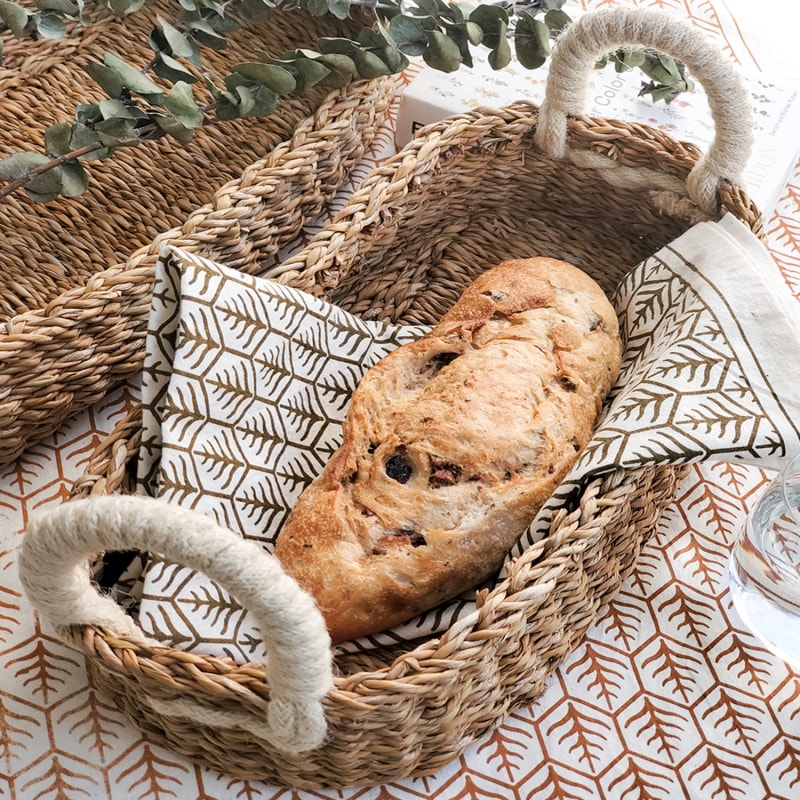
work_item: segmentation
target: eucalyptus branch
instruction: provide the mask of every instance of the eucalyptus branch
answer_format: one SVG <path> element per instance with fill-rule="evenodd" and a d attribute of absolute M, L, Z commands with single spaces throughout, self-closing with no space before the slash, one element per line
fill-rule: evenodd
<path fill-rule="evenodd" d="M 88 185 L 88 175 L 81 162 L 111 157 L 118 147 L 129 147 L 167 135 L 187 143 L 199 127 L 244 117 L 263 117 L 272 114 L 286 96 L 306 94 L 313 86 L 340 87 L 351 81 L 399 73 L 408 65 L 408 57 L 421 57 L 430 67 L 447 73 L 472 64 L 474 48 L 487 48 L 490 67 L 500 70 L 515 57 L 526 69 L 535 69 L 546 63 L 553 42 L 572 21 L 562 9 L 565 0 L 501 0 L 497 3 L 470 6 L 438 0 L 232 0 L 225 5 L 215 0 L 178 0 L 181 10 L 175 21 L 159 19 L 148 40 L 155 55 L 139 70 L 114 54 L 106 53 L 103 62 L 87 65 L 87 73 L 107 93 L 107 99 L 76 108 L 74 122 L 60 122 L 47 129 L 44 153 L 20 152 L 0 160 L 0 199 L 21 188 L 36 201 L 81 195 Z M 265 53 L 256 60 L 239 63 L 219 82 L 202 70 L 202 49 L 226 47 L 226 34 L 241 25 L 264 20 L 276 7 L 345 19 L 353 7 L 369 8 L 375 24 L 361 29 L 356 38 L 320 37 L 314 49 L 295 49 L 275 57 Z M 0 21 L 15 37 L 64 35 L 69 20 L 88 25 L 82 0 L 36 0 L 38 11 L 28 11 L 11 0 L 0 0 Z M 600 65 L 613 63 L 616 70 L 639 69 L 649 80 L 641 90 L 667 102 L 691 86 L 680 63 L 659 54 L 626 48 L 605 56 Z M 117 13 L 134 13 L 147 0 L 104 0 Z M 194 86 L 204 86 L 212 102 L 197 102 Z"/>
<path fill-rule="evenodd" d="M 63 155 L 54 157 L 43 162 L 39 165 L 28 170 L 15 179 L 7 183 L 0 191 L 0 198 L 4 198 L 16 190 L 23 187 L 35 178 L 68 162 L 75 161 L 96 151 L 103 147 L 100 142 L 75 149 Z"/>

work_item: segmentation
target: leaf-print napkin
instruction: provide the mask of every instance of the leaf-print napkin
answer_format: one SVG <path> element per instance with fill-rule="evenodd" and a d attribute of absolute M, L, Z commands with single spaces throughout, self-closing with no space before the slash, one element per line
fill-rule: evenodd
<path fill-rule="evenodd" d="M 171 247 L 158 264 L 143 384 L 144 422 L 139 474 L 142 490 L 215 517 L 216 521 L 270 549 L 296 497 L 321 469 L 337 446 L 349 398 L 364 370 L 393 348 L 422 334 L 423 329 L 395 327 L 361 320 L 324 301 L 269 281 L 245 275 Z M 708 460 L 733 460 L 774 467 L 787 452 L 800 451 L 800 394 L 797 390 L 800 361 L 800 309 L 759 240 L 730 215 L 718 223 L 701 223 L 633 269 L 619 287 L 615 298 L 626 346 L 622 373 L 595 434 L 575 468 L 510 555 L 514 557 L 544 533 L 551 512 L 587 477 L 617 468 Z M 230 656 L 239 662 L 260 659 L 265 655 L 250 616 L 222 589 L 202 575 L 153 555 L 145 568 L 139 618 L 146 633 L 187 650 Z M 472 592 L 386 633 L 341 645 L 344 651 L 415 638 L 448 628 L 458 617 L 475 609 Z"/>

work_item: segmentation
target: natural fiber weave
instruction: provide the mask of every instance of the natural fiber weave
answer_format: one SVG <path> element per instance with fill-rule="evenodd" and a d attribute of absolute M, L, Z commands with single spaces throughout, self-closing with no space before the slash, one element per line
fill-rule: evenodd
<path fill-rule="evenodd" d="M 540 696 L 547 678 L 576 647 L 587 629 L 629 574 L 683 473 L 681 468 L 663 467 L 613 473 L 590 482 L 570 506 L 556 513 L 548 536 L 509 564 L 507 578 L 479 596 L 478 609 L 440 636 L 395 649 L 341 657 L 334 688 L 323 701 L 329 735 L 323 747 L 302 755 L 279 752 L 240 729 L 198 724 L 162 712 L 172 700 L 188 695 L 221 711 L 251 710 L 255 720 L 263 716 L 270 694 L 263 666 L 144 645 L 110 631 L 90 626 L 75 630 L 75 640 L 87 657 L 94 684 L 110 694 L 150 739 L 229 774 L 304 787 L 378 784 L 411 774 L 434 773 L 469 743 L 496 727 L 511 710 Z M 585 268 L 609 290 L 624 272 L 699 221 L 709 217 L 686 191 L 686 180 L 700 153 L 650 128 L 584 117 L 569 120 L 567 159 L 544 157 L 534 142 L 539 110 L 522 102 L 502 111 L 477 111 L 425 129 L 404 151 L 370 176 L 337 219 L 294 258 L 272 271 L 280 280 L 326 296 L 353 312 L 394 321 L 434 323 L 475 275 L 501 259 L 539 254 L 566 258 Z M 74 497 L 132 491 L 127 467 L 138 451 L 140 422 L 135 410 L 100 447 L 74 490 Z M 721 179 L 716 217 L 729 211 L 760 234 L 760 214 L 740 188 Z"/>
<path fill-rule="evenodd" d="M 330 94 L 322 88 L 284 102 L 276 113 L 262 120 L 239 120 L 199 129 L 188 145 L 166 138 L 131 148 L 120 148 L 110 160 L 87 163 L 91 182 L 84 196 L 36 204 L 20 191 L 0 200 L 0 428 L 0 465 L 16 458 L 25 448 L 53 432 L 67 416 L 101 398 L 111 387 L 140 369 L 153 269 L 159 247 L 168 240 L 252 272 L 272 264 L 280 247 L 297 236 L 304 223 L 330 199 L 386 119 L 394 85 L 390 78 L 356 84 Z M 176 0 L 159 0 L 127 18 L 115 17 L 103 4 L 86 3 L 94 23 L 85 28 L 75 26 L 65 40 L 10 41 L 0 73 L 0 157 L 22 149 L 42 148 L 46 127 L 69 118 L 77 105 L 98 99 L 102 94 L 80 67 L 112 51 L 134 64 L 144 64 L 153 56 L 146 43 L 157 13 L 170 18 Z M 340 22 L 296 12 L 275 12 L 266 23 L 237 30 L 228 36 L 229 49 L 204 52 L 204 68 L 225 75 L 232 65 L 266 50 L 278 55 L 288 48 L 309 45 L 322 35 L 347 35 L 357 29 L 355 21 Z"/>
<path fill-rule="evenodd" d="M 243 730 L 199 725 L 195 721 L 164 714 L 160 707 L 186 695 L 221 712 L 252 711 L 254 721 L 264 715 L 270 694 L 262 664 L 237 665 L 226 658 L 197 655 L 166 647 L 147 647 L 107 630 L 89 627 L 76 631 L 76 642 L 85 653 L 93 685 L 112 698 L 150 740 L 235 777 L 309 788 L 383 783 L 411 774 L 430 774 L 446 764 L 470 742 L 493 730 L 512 709 L 535 700 L 544 690 L 546 680 L 579 643 L 597 615 L 633 569 L 642 546 L 653 531 L 663 508 L 670 502 L 684 470 L 661 468 L 614 474 L 586 487 L 575 510 L 561 512 L 553 523 L 551 534 L 511 563 L 507 579 L 481 597 L 477 612 L 456 624 L 441 637 L 393 651 L 380 651 L 340 657 L 335 685 L 323 704 L 329 735 L 322 748 L 301 755 L 276 751 Z M 137 452 L 140 427 L 136 412 L 120 424 L 96 453 L 86 475 L 75 488 L 75 497 L 131 490 L 125 465 Z"/>

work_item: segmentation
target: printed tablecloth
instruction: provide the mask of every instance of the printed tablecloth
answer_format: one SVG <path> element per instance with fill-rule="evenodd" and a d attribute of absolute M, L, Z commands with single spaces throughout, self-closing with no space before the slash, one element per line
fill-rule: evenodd
<path fill-rule="evenodd" d="M 30 513 L 65 500 L 95 446 L 132 405 L 135 389 L 125 387 L 77 418 L 50 440 L 32 448 L 16 464 L 0 469 L 0 799 L 85 798 L 310 800 L 317 797 L 344 800 L 499 798 L 562 798 L 634 800 L 670 798 L 787 800 L 800 796 L 800 678 L 742 628 L 729 598 L 725 568 L 730 546 L 744 516 L 769 478 L 760 470 L 725 462 L 693 467 L 631 577 L 574 654 L 562 665 L 537 703 L 512 714 L 498 730 L 432 777 L 406 780 L 380 788 L 299 792 L 259 783 L 244 783 L 193 764 L 143 740 L 137 730 L 88 682 L 82 658 L 43 628 L 22 596 L 16 569 L 16 552 Z M 745 67 L 800 81 L 791 22 L 797 10 L 791 0 L 755 5 L 744 0 L 663 0 L 636 4 L 662 7 L 687 17 L 713 37 Z M 785 280 L 800 300 L 800 169 L 798 165 L 768 225 L 770 250 Z M 588 10 L 611 4 L 602 0 L 587 0 L 579 5 Z"/>

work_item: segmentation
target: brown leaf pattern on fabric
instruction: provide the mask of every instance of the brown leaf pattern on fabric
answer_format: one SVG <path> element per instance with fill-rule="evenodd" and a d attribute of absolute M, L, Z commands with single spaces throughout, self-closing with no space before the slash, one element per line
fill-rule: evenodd
<path fill-rule="evenodd" d="M 93 691 L 81 659 L 37 626 L 17 582 L 15 552 L 31 510 L 61 502 L 70 483 L 80 475 L 91 444 L 108 433 L 129 406 L 135 389 L 127 388 L 75 419 L 57 437 L 27 452 L 18 463 L 0 468 L 0 798 L 32 800 L 36 798 L 178 800 L 448 800 L 467 798 L 514 800 L 748 800 L 795 800 L 800 794 L 800 677 L 763 649 L 736 621 L 724 584 L 725 550 L 712 548 L 710 541 L 728 544 L 767 477 L 749 467 L 713 463 L 692 469 L 656 536 L 646 547 L 635 571 L 605 615 L 589 631 L 584 645 L 569 658 L 538 702 L 511 715 L 499 728 L 435 775 L 372 789 L 297 791 L 230 779 L 147 744 L 137 730 Z M 793 292 L 800 297 L 800 229 L 800 173 L 798 169 L 768 227 L 772 252 Z M 748 58 L 741 31 L 725 25 L 725 4 L 715 1 L 660 0 L 655 4 L 692 18 L 742 61 Z M 598 685 L 588 688 L 563 676 L 584 674 L 588 649 L 612 654 L 627 689 L 598 702 Z M 548 729 L 570 714 L 569 708 L 580 708 L 592 767 L 570 756 L 575 737 L 562 740 L 563 728 Z M 676 622 L 668 622 L 675 597 L 688 597 L 694 613 L 696 629 L 705 637 L 701 647 L 691 636 L 676 636 Z M 272 446 L 263 420 L 251 420 L 239 433 L 266 454 Z M 600 752 L 594 750 L 589 732 L 603 728 L 614 732 Z M 269 511 L 270 498 L 253 497 L 248 507 Z M 709 618 L 703 618 L 697 596 L 707 598 Z M 585 0 L 586 9 L 605 5 L 607 0 Z M 176 484 L 185 487 L 186 476 L 175 475 Z M 198 400 L 186 397 L 184 405 L 190 409 Z"/>

